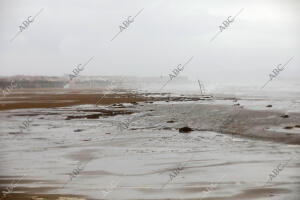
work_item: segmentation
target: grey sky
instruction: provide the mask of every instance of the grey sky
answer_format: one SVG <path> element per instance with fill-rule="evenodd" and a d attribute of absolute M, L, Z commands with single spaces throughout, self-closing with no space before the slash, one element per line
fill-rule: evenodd
<path fill-rule="evenodd" d="M 269 74 L 278 64 L 286 62 L 290 57 L 294 56 L 293 60 L 281 75 L 281 79 L 300 78 L 299 54 L 300 46 L 299 37 L 300 13 L 300 0 L 228 0 L 224 1 L 210 0 L 203 1 L 197 0 L 104 0 L 51 0 L 47 1 L 39 0 L 0 0 L 0 75 L 62 75 L 70 73 L 78 64 L 86 62 L 90 57 L 94 58 L 80 75 L 108 75 L 167 76 L 179 63 L 185 63 L 192 55 L 194 58 L 183 71 L 181 75 L 212 81 L 218 79 L 231 81 L 236 80 L 251 81 L 258 80 L 267 80 Z M 211 43 L 210 39 L 219 31 L 219 26 L 229 16 L 234 16 L 241 8 L 245 8 L 234 22 Z M 29 16 L 34 16 L 41 8 L 45 8 L 30 26 L 25 30 L 10 44 L 9 40 L 19 31 L 19 26 Z M 119 30 L 119 27 L 128 16 L 133 16 L 144 7 L 144 11 L 114 41 L 110 41 Z"/>

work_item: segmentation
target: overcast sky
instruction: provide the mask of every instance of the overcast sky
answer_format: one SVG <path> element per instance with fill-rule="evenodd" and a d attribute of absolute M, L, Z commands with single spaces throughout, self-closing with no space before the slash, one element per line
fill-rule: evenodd
<path fill-rule="evenodd" d="M 81 73 L 81 75 L 103 75 L 166 76 L 179 64 L 185 63 L 193 56 L 193 60 L 187 65 L 181 75 L 204 80 L 214 80 L 219 79 L 231 81 L 236 80 L 250 81 L 267 79 L 270 72 L 279 64 L 284 63 L 294 55 L 294 58 L 280 75 L 282 79 L 300 78 L 299 54 L 300 46 L 299 38 L 300 14 L 300 0 L 228 0 L 224 1 L 216 0 L 92 0 L 0 0 L 0 75 L 35 75 L 60 76 L 70 73 L 79 64 L 84 63 L 94 55 L 94 58 Z M 210 42 L 211 38 L 219 31 L 219 27 L 223 21 L 239 12 L 243 7 L 244 9 L 230 25 L 216 37 L 214 41 Z M 30 16 L 34 16 L 42 8 L 44 9 L 36 19 L 10 43 L 10 41 L 19 30 L 23 22 Z M 110 41 L 119 31 L 119 27 L 127 17 L 136 15 L 142 8 L 143 10 L 128 27 L 119 34 L 114 40 Z"/>

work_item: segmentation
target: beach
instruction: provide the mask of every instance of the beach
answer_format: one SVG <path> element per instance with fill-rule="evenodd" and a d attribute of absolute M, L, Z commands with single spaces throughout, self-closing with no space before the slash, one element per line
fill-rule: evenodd
<path fill-rule="evenodd" d="M 7 192 L 5 199 L 127 199 L 210 199 L 288 199 L 295 200 L 299 197 L 300 185 L 299 168 L 300 116 L 298 104 L 294 104 L 292 108 L 279 106 L 274 102 L 264 99 L 238 98 L 229 98 L 194 95 L 175 95 L 163 93 L 155 93 L 120 91 L 108 94 L 107 91 L 54 89 L 35 92 L 34 90 L 21 90 L 8 97 L 2 98 L 1 119 L 1 172 L 0 177 L 2 194 L 12 183 L 16 183 L 11 192 Z M 286 165 L 281 165 L 280 170 L 273 172 L 278 165 L 289 161 Z M 189 127 L 191 131 L 178 131 L 184 127 Z M 20 126 L 27 119 L 27 126 Z"/>

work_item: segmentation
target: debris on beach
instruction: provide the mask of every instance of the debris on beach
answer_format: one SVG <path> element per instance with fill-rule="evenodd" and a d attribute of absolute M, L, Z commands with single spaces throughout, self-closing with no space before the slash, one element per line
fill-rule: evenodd
<path fill-rule="evenodd" d="M 282 115 L 279 117 L 285 118 L 289 118 L 289 115 L 284 114 L 286 115 Z"/>
<path fill-rule="evenodd" d="M 109 110 L 102 109 L 98 110 L 81 110 L 79 111 L 88 112 L 99 112 L 101 113 L 93 114 L 84 115 L 72 116 L 66 116 L 68 117 L 64 120 L 81 119 L 99 119 L 99 117 L 104 117 L 120 115 L 128 115 L 134 113 L 133 111 L 123 110 Z"/>
<path fill-rule="evenodd" d="M 78 129 L 74 130 L 74 132 L 80 132 L 84 130 L 85 129 Z"/>
<path fill-rule="evenodd" d="M 188 133 L 194 130 L 189 127 L 181 127 L 183 128 L 179 128 L 179 132 L 182 133 Z"/>
<path fill-rule="evenodd" d="M 111 105 L 113 106 L 111 107 L 120 108 L 125 108 L 125 106 L 121 103 L 116 103 Z"/>

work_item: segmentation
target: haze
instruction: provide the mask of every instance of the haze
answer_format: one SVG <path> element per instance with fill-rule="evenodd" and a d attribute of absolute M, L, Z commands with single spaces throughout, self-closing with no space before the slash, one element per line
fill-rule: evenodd
<path fill-rule="evenodd" d="M 91 56 L 95 57 L 80 75 L 166 76 L 179 64 L 186 62 L 190 57 L 195 56 L 181 75 L 212 82 L 221 80 L 231 82 L 237 81 L 252 82 L 259 80 L 263 83 L 268 78 L 268 74 L 279 64 L 284 63 L 290 58 L 295 57 L 280 76 L 280 80 L 289 80 L 299 78 L 299 25 L 300 19 L 299 14 L 300 2 L 296 0 L 273 0 L 237 1 L 232 0 L 224 1 L 209 0 L 205 1 L 154 0 L 150 1 L 133 0 L 125 1 L 118 0 L 108 1 L 61 0 L 57 1 L 31 1 L 1 0 L 0 5 L 0 76 L 26 75 L 62 76 L 71 72 L 78 64 L 86 62 Z M 12 42 L 8 41 L 19 31 L 19 27 L 28 16 L 33 16 L 44 7 L 44 9 L 34 22 Z M 232 24 L 225 30 L 211 43 L 210 39 L 219 31 L 219 27 L 228 16 L 233 16 L 244 7 L 244 9 Z M 112 41 L 113 36 L 119 32 L 119 27 L 127 17 L 136 15 L 142 8 L 143 10 L 128 27 Z"/>

